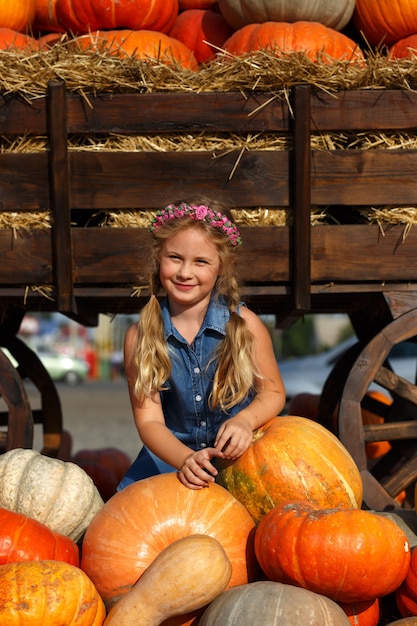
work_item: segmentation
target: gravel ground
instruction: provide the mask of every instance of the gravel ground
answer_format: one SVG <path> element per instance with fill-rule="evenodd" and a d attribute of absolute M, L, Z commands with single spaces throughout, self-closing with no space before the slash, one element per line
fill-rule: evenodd
<path fill-rule="evenodd" d="M 88 381 L 75 387 L 71 387 L 63 383 L 57 383 L 57 390 L 61 401 L 64 429 L 70 432 L 73 440 L 72 451 L 74 453 L 81 449 L 94 449 L 108 447 L 115 447 L 123 450 L 134 460 L 140 448 L 140 439 L 134 425 L 125 378 L 114 381 Z M 40 407 L 39 391 L 29 383 L 26 388 L 29 401 L 32 409 Z M 41 425 L 36 425 L 35 430 L 34 448 L 39 450 L 42 445 Z"/>

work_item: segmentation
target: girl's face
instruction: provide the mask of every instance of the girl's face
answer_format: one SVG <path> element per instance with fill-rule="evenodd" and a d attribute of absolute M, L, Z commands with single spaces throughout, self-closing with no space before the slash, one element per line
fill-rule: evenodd
<path fill-rule="evenodd" d="M 167 294 L 170 304 L 182 308 L 187 308 L 204 302 L 208 303 L 213 289 L 220 271 L 220 264 L 219 255 L 216 247 L 201 230 L 194 228 L 187 228 L 170 237 L 164 244 L 160 260 L 160 277 L 161 283 Z"/>

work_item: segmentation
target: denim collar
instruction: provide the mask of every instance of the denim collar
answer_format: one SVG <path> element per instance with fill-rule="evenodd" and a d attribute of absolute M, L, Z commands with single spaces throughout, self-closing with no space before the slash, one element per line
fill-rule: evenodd
<path fill-rule="evenodd" d="M 198 338 L 207 328 L 218 333 L 222 336 L 226 335 L 225 327 L 230 317 L 230 312 L 223 297 L 213 292 L 210 301 L 203 323 L 197 335 Z M 169 310 L 168 299 L 165 297 L 161 304 L 161 308 L 166 340 L 171 336 L 183 341 L 183 339 L 176 329 L 172 322 Z"/>

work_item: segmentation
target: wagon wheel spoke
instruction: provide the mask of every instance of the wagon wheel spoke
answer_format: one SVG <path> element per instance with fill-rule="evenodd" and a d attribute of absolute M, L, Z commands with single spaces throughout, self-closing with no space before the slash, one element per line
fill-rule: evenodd
<path fill-rule="evenodd" d="M 338 418 L 338 437 L 352 455 L 362 474 L 364 485 L 364 506 L 375 509 L 388 508 L 401 508 L 400 503 L 395 498 L 405 489 L 413 487 L 417 477 L 417 390 L 415 386 L 402 378 L 391 370 L 388 358 L 391 349 L 398 343 L 415 338 L 417 334 L 417 310 L 413 309 L 391 322 L 364 347 L 356 359 L 346 380 L 340 402 Z M 374 403 L 372 411 L 383 418 L 380 423 L 364 424 L 362 410 L 366 406 L 368 389 L 373 382 L 378 384 L 392 395 L 392 404 L 384 407 Z M 370 463 L 366 451 L 366 445 L 373 442 L 389 442 L 391 450 L 375 463 Z M 404 506 L 413 506 L 413 502 L 405 501 Z"/>
<path fill-rule="evenodd" d="M 0 432 L 0 452 L 2 453 L 15 448 L 31 448 L 33 444 L 33 418 L 25 390 L 20 376 L 8 357 L 0 350 L 0 394 L 8 408 L 8 412 L 0 414 L 0 422 L 1 426 L 7 426 L 7 431 Z"/>
<path fill-rule="evenodd" d="M 34 422 L 42 424 L 43 432 L 43 443 L 42 454 L 53 457 L 58 456 L 60 447 L 63 427 L 63 423 L 61 403 L 55 385 L 48 372 L 35 352 L 23 341 L 15 336 L 6 339 L 2 342 L 16 360 L 18 364 L 18 371 L 23 379 L 28 379 L 32 381 L 40 393 L 41 405 L 41 409 L 32 411 Z"/>

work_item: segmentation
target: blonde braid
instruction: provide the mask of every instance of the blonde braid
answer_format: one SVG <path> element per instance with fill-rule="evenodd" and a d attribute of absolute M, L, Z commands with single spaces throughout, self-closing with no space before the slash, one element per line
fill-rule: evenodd
<path fill-rule="evenodd" d="M 230 317 L 226 327 L 226 334 L 218 349 L 218 365 L 214 379 L 211 397 L 211 404 L 213 408 L 217 406 L 226 411 L 246 398 L 251 389 L 255 388 L 257 378 L 261 377 L 255 365 L 253 357 L 254 347 L 254 339 L 244 320 L 236 311 L 240 300 L 236 278 L 229 276 L 227 300 L 229 301 Z"/>

